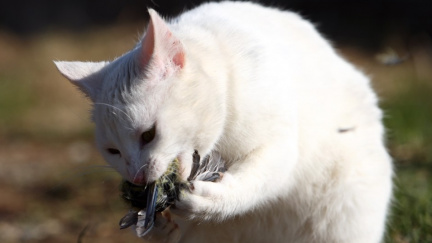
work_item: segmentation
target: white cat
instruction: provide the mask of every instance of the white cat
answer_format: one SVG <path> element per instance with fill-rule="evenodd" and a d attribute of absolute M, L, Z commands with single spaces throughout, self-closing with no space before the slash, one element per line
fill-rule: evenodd
<path fill-rule="evenodd" d="M 171 161 L 178 157 L 182 167 L 182 176 L 186 179 L 191 171 L 192 153 L 196 149 L 202 156 L 217 151 L 227 163 L 227 171 L 220 182 L 195 181 L 192 193 L 184 193 L 173 209 L 173 218 L 147 236 L 147 240 L 157 242 L 363 242 L 379 242 L 383 235 L 392 186 L 392 165 L 383 143 L 384 130 L 381 121 L 382 115 L 367 78 L 340 57 L 309 23 L 293 13 L 243 2 L 206 3 L 167 23 L 154 11 L 149 9 L 151 21 L 141 42 L 131 51 L 111 62 L 55 62 L 60 72 L 81 89 L 94 102 L 93 119 L 96 125 L 96 140 L 102 155 L 123 177 L 137 184 L 144 184 L 155 180 L 162 175 Z"/>

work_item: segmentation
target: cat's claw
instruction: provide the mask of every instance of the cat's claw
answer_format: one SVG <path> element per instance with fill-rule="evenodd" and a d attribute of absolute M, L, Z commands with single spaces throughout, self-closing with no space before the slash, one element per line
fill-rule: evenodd
<path fill-rule="evenodd" d="M 218 174 L 217 176 L 212 174 L 208 176 L 206 181 L 194 181 L 190 189 L 183 192 L 180 198 L 171 209 L 173 213 L 182 217 L 192 220 L 219 220 L 223 219 L 227 216 L 225 213 L 227 208 L 226 205 L 229 194 L 228 188 L 226 184 L 218 182 L 212 182 L 213 179 L 218 180 L 227 176 L 226 174 Z M 227 205 L 230 207 L 235 205 Z"/>

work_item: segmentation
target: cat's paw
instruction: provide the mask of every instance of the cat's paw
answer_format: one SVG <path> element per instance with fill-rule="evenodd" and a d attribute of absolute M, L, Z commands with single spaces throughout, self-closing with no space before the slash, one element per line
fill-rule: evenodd
<path fill-rule="evenodd" d="M 177 243 L 180 239 L 180 235 L 181 237 L 179 226 L 172 220 L 171 215 L 169 210 L 165 210 L 164 212 L 157 214 L 153 228 L 149 232 L 142 236 L 142 230 L 137 226 L 135 229 L 139 237 L 143 238 L 146 242 L 153 243 Z"/>
<path fill-rule="evenodd" d="M 235 198 L 231 197 L 231 190 L 229 182 L 230 175 L 224 173 L 223 180 L 218 182 L 204 181 L 193 181 L 189 190 L 186 190 L 181 193 L 180 200 L 176 202 L 172 209 L 173 213 L 185 218 L 193 220 L 222 220 L 231 215 L 235 207 L 236 207 Z"/>

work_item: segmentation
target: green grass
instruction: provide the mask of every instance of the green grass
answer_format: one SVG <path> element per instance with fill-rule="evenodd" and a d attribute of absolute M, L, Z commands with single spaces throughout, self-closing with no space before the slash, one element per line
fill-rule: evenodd
<path fill-rule="evenodd" d="M 13 75 L 0 74 L 0 117 L 3 119 L 0 119 L 0 125 L 7 127 L 13 126 L 17 121 L 24 111 L 31 108 L 33 98 L 31 94 L 31 87 L 20 84 L 19 83 L 23 81 L 18 77 L 14 77 Z"/>
<path fill-rule="evenodd" d="M 391 97 L 383 102 L 383 107 L 386 112 L 386 117 L 385 121 L 388 131 L 390 146 L 396 157 L 402 162 L 408 162 L 413 159 L 431 163 L 432 161 L 432 88 L 423 83 L 414 83 L 395 96 Z"/>
<path fill-rule="evenodd" d="M 432 184 L 431 173 L 432 165 L 427 167 L 423 165 L 414 165 L 398 168 L 397 177 L 395 181 L 395 198 L 392 209 L 387 235 L 386 242 L 432 242 Z"/>
<path fill-rule="evenodd" d="M 389 146 L 394 157 L 395 161 L 395 170 L 396 174 L 394 199 L 385 242 L 417 242 L 421 243 L 432 242 L 432 130 L 432 89 L 427 85 L 420 83 L 412 83 L 409 87 L 398 94 L 385 100 L 382 105 L 387 113 L 385 121 L 389 131 Z"/>

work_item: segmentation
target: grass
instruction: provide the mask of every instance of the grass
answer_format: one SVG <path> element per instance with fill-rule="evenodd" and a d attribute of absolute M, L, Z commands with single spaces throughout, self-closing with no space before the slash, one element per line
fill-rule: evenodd
<path fill-rule="evenodd" d="M 394 202 L 391 213 L 391 216 L 387 232 L 386 242 L 432 242 L 432 130 L 432 91 L 431 87 L 422 82 L 417 82 L 414 80 L 410 80 L 411 85 L 399 92 L 399 94 L 389 98 L 382 104 L 387 113 L 385 123 L 389 130 L 389 144 L 392 153 L 395 159 L 396 170 Z"/>
<path fill-rule="evenodd" d="M 426 242 L 432 242 L 432 184 L 431 176 L 432 166 L 430 165 L 411 165 L 409 166 L 399 168 L 395 185 L 396 187 L 394 204 L 392 210 L 390 222 L 387 233 L 386 242 Z"/>
<path fill-rule="evenodd" d="M 402 91 L 396 96 L 390 98 L 382 104 L 386 112 L 386 117 L 385 121 L 386 125 L 389 129 L 389 136 L 390 146 L 395 155 L 400 162 L 408 162 L 413 159 L 424 162 L 431 162 L 432 158 L 432 97 L 432 88 L 424 83 L 419 83 L 411 81 L 411 85 Z"/>
<path fill-rule="evenodd" d="M 0 121 L 0 226 L 0 242 L 76 242 L 80 233 L 84 232 L 83 242 L 138 242 L 131 232 L 118 230 L 117 223 L 127 210 L 127 206 L 122 204 L 119 194 L 120 177 L 116 174 L 98 166 L 104 163 L 95 150 L 92 137 L 92 128 L 88 115 L 89 106 L 81 94 L 60 76 L 53 65 L 51 60 L 101 60 L 118 56 L 132 47 L 143 25 L 133 26 L 119 26 L 73 35 L 66 33 L 50 33 L 23 40 L 0 31 Z M 431 85 L 432 75 L 419 77 L 414 74 L 412 59 L 398 66 L 390 67 L 377 65 L 371 56 L 362 51 L 357 55 L 351 47 L 345 50 L 351 60 L 375 77 L 375 85 L 382 98 L 382 106 L 386 112 L 385 122 L 388 129 L 388 144 L 395 161 L 395 193 L 385 241 L 389 243 L 417 243 L 432 242 L 432 90 Z M 429 68 L 432 63 L 423 63 Z"/>

